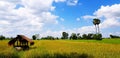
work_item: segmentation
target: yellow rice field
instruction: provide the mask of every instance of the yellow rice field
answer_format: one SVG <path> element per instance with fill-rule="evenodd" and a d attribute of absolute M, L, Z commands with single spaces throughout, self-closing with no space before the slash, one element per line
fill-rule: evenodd
<path fill-rule="evenodd" d="M 2 40 L 4 41 L 0 41 L 0 58 L 17 58 L 15 57 L 20 58 L 120 58 L 120 44 L 111 44 L 105 43 L 89 42 L 81 42 L 75 41 L 59 40 L 38 40 L 34 41 L 35 43 L 35 45 L 31 46 L 29 50 L 23 51 L 18 51 L 16 50 L 12 47 L 7 45 L 8 41 L 9 40 Z"/>

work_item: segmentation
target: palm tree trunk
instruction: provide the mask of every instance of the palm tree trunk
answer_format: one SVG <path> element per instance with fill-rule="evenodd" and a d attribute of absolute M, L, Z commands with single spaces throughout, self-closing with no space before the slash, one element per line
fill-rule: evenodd
<path fill-rule="evenodd" d="M 98 33 L 100 33 L 99 24 L 98 26 Z"/>
<path fill-rule="evenodd" d="M 97 35 L 98 33 L 98 24 L 97 26 Z"/>
<path fill-rule="evenodd" d="M 96 33 L 97 35 L 97 26 L 95 24 Z"/>

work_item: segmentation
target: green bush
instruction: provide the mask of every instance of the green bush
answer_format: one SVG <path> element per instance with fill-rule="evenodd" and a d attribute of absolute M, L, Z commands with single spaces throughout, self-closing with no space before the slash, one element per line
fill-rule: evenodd
<path fill-rule="evenodd" d="M 93 37 L 93 39 L 100 40 L 102 40 L 102 34 L 94 34 Z"/>

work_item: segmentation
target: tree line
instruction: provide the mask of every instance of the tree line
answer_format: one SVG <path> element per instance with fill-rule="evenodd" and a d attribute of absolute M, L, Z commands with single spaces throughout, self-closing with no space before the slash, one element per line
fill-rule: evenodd
<path fill-rule="evenodd" d="M 102 34 L 94 34 L 90 33 L 88 34 L 84 34 L 80 35 L 80 33 L 73 33 L 70 35 L 66 32 L 62 32 L 62 36 L 61 37 L 57 37 L 49 36 L 38 38 L 34 35 L 32 37 L 33 40 L 83 40 L 81 39 L 85 40 L 83 39 L 88 40 L 102 40 L 103 38 L 102 39 Z M 0 40 L 9 40 L 14 38 L 12 37 L 6 37 L 2 35 L 0 35 Z M 109 35 L 111 39 L 118 38 L 120 38 L 120 36 L 116 35 L 111 35 L 113 34 Z"/>
<path fill-rule="evenodd" d="M 10 38 L 11 37 L 6 37 L 2 35 L 0 35 L 0 40 L 8 40 L 12 39 L 12 37 Z"/>
<path fill-rule="evenodd" d="M 62 36 L 60 37 L 55 37 L 51 36 L 43 37 L 39 38 L 42 40 L 76 40 L 87 39 L 91 39 L 102 40 L 102 34 L 92 34 L 92 33 L 80 35 L 80 33 L 73 33 L 70 35 L 66 32 L 62 32 Z M 37 40 L 35 39 L 35 35 L 32 36 L 33 40 Z"/>
<path fill-rule="evenodd" d="M 32 38 L 34 39 L 32 40 L 102 40 L 103 38 L 102 39 L 102 34 L 98 34 L 100 33 L 96 34 L 91 33 L 85 34 L 80 35 L 80 33 L 73 33 L 69 35 L 67 32 L 62 32 L 62 36 L 60 37 L 56 37 L 50 36 L 42 37 L 38 39 L 35 39 L 35 35 L 34 34 Z M 116 35 L 111 35 L 113 34 L 109 35 L 109 38 L 113 39 L 116 38 L 120 38 L 120 36 Z"/>
<path fill-rule="evenodd" d="M 111 33 L 110 38 L 120 38 L 120 36 L 114 35 L 113 36 Z"/>
<path fill-rule="evenodd" d="M 102 40 L 102 34 L 92 34 L 92 33 L 80 35 L 80 33 L 72 33 L 69 37 L 67 32 L 63 32 L 62 35 L 61 39 L 68 39 L 73 40 L 86 39 L 91 39 Z"/>

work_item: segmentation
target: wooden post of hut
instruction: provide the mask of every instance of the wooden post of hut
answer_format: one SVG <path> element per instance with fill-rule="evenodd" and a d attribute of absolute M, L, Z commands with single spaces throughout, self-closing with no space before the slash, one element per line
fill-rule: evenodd
<path fill-rule="evenodd" d="M 29 44 L 32 45 L 35 43 L 30 39 L 27 37 L 23 35 L 18 35 L 16 36 L 18 37 L 14 38 L 8 42 L 8 45 L 12 46 L 11 45 L 14 47 L 19 47 L 23 49 L 28 49 L 29 48 Z M 28 44 L 28 42 L 29 42 L 29 43 Z"/>

